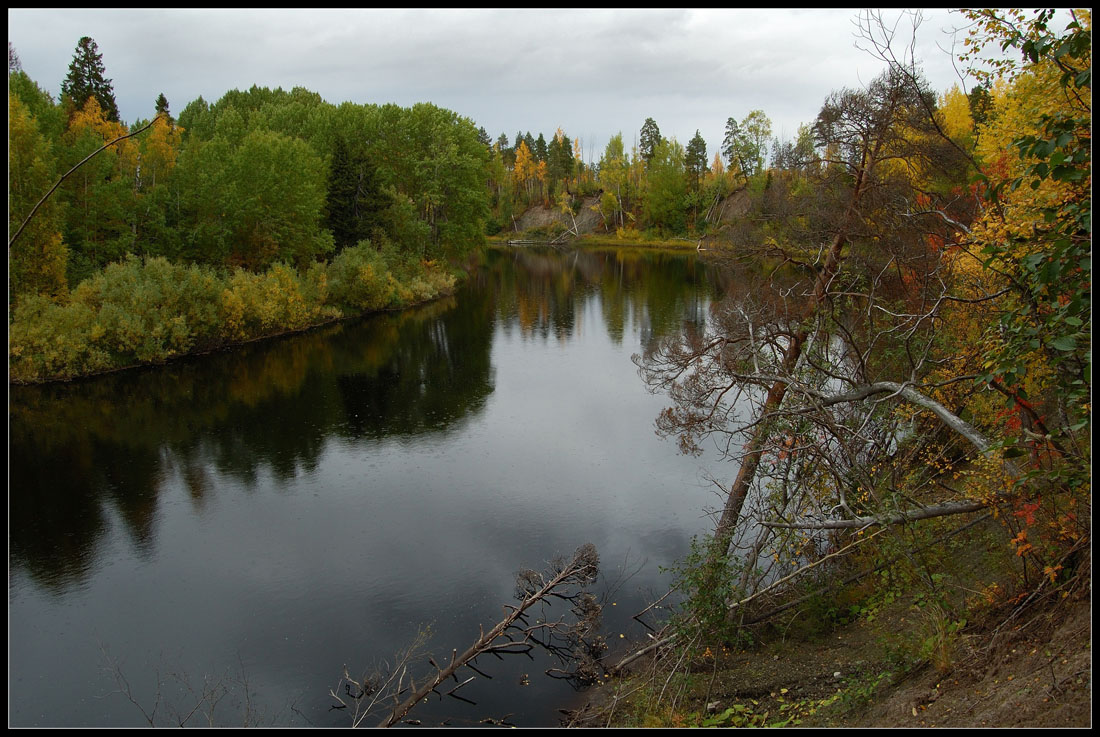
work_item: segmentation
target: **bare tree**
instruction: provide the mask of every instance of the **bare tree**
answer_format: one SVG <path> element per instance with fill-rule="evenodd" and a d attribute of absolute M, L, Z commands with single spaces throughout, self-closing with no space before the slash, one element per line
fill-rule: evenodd
<path fill-rule="evenodd" d="M 651 389 L 668 393 L 674 404 L 657 419 L 660 432 L 679 437 L 683 450 L 695 451 L 706 437 L 740 463 L 736 479 L 726 492 L 714 534 L 711 559 L 716 564 L 732 552 L 739 561 L 736 601 L 779 576 L 776 561 L 800 561 L 839 542 L 805 531 L 850 529 L 977 510 L 989 500 L 970 498 L 965 491 L 942 492 L 943 475 L 901 479 L 902 468 L 928 469 L 927 453 L 946 465 L 968 454 L 991 455 L 992 442 L 932 395 L 947 384 L 966 393 L 974 378 L 942 372 L 951 359 L 936 352 L 938 328 L 943 309 L 959 303 L 952 295 L 951 263 L 943 254 L 964 233 L 965 203 L 941 198 L 923 183 L 935 176 L 956 174 L 965 164 L 957 151 L 938 136 L 928 114 L 935 99 L 914 71 L 891 67 L 863 90 L 844 90 L 827 97 L 813 129 L 823 166 L 802 214 L 804 246 L 767 242 L 759 249 L 741 247 L 742 256 L 780 258 L 793 277 L 769 276 L 727 297 L 703 331 L 693 328 L 635 359 Z M 900 403 L 916 411 L 897 412 Z"/>

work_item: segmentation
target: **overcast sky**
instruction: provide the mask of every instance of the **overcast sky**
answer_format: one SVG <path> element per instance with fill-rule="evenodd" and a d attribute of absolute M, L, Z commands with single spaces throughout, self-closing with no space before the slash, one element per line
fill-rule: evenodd
<path fill-rule="evenodd" d="M 231 88 L 303 86 L 331 102 L 412 104 L 425 101 L 453 110 L 484 127 L 494 140 L 503 131 L 512 143 L 517 131 L 543 132 L 549 139 L 559 125 L 571 138 L 581 137 L 585 159 L 598 159 L 610 136 L 620 131 L 629 149 L 646 117 L 654 117 L 662 134 L 686 144 L 698 128 L 706 141 L 710 159 L 721 144 L 726 120 L 760 108 L 773 122 L 773 134 L 793 139 L 799 124 L 812 122 L 829 92 L 866 83 L 884 68 L 883 63 L 855 46 L 855 9 L 701 10 L 223 10 L 201 9 L 162 10 L 8 9 L 9 37 L 28 75 L 56 98 L 80 36 L 96 40 L 125 123 L 152 116 L 157 95 L 163 91 L 176 114 L 199 95 L 213 103 Z M 965 25 L 963 17 L 941 10 L 926 10 L 917 35 L 916 55 L 934 89 L 941 93 L 959 81 L 948 52 L 952 44 L 948 29 Z M 903 20 L 898 33 L 906 42 L 913 35 L 910 22 Z M 882 15 L 894 22 L 901 11 L 888 9 Z"/>

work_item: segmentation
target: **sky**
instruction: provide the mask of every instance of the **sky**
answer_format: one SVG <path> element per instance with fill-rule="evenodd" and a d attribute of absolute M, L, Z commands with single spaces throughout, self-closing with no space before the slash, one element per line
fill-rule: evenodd
<path fill-rule="evenodd" d="M 585 160 L 598 160 L 610 137 L 620 132 L 629 150 L 646 118 L 653 117 L 663 135 L 686 145 L 698 129 L 706 142 L 709 159 L 720 147 L 728 117 L 740 120 L 756 108 L 771 118 L 774 136 L 793 140 L 800 124 L 811 124 L 829 92 L 865 85 L 886 67 L 883 61 L 856 46 L 857 9 L 659 9 L 655 10 L 353 9 L 8 9 L 9 37 L 27 75 L 57 98 L 79 38 L 89 36 L 96 41 L 124 123 L 152 117 L 156 96 L 164 92 L 175 114 L 199 96 L 212 103 L 233 88 L 302 86 L 331 102 L 414 104 L 427 101 L 471 119 L 495 140 L 502 132 L 513 142 L 517 130 L 551 138 L 558 126 L 571 138 L 581 138 Z M 950 29 L 966 25 L 961 15 L 926 9 L 915 36 L 915 56 L 934 90 L 941 93 L 962 82 L 952 62 Z M 900 19 L 894 49 L 901 56 L 914 38 L 912 23 L 899 9 L 881 11 L 891 26 Z"/>

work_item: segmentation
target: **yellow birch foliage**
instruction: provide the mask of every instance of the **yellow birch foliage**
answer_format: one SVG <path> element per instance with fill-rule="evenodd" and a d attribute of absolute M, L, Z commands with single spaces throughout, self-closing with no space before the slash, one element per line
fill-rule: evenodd
<path fill-rule="evenodd" d="M 937 113 L 938 122 L 948 136 L 965 148 L 970 148 L 973 142 L 974 124 L 970 108 L 969 100 L 955 84 L 950 90 L 940 97 Z"/>
<path fill-rule="evenodd" d="M 70 121 L 67 136 L 71 142 L 77 140 L 84 134 L 90 132 L 104 144 L 129 133 L 129 131 L 124 125 L 108 120 L 94 96 L 88 98 L 83 108 L 75 112 Z M 98 156 L 107 156 L 112 155 L 117 158 L 118 164 L 122 171 L 133 171 L 137 164 L 137 145 L 133 139 L 125 139 Z"/>
<path fill-rule="evenodd" d="M 60 299 L 67 292 L 66 268 L 68 251 L 62 240 L 60 229 L 60 206 L 57 198 L 50 198 L 38 210 L 9 249 L 9 280 L 11 299 L 16 302 L 23 294 L 39 294 L 51 299 Z M 48 141 L 38 130 L 34 120 L 25 106 L 17 96 L 9 94 L 9 206 L 9 239 L 17 231 L 41 197 L 49 190 L 55 176 L 53 158 Z"/>
<path fill-rule="evenodd" d="M 175 166 L 179 153 L 182 136 L 184 129 L 162 118 L 157 118 L 151 129 L 141 136 L 140 151 L 141 181 L 150 188 L 156 186 L 158 180 L 162 180 Z"/>
<path fill-rule="evenodd" d="M 527 183 L 534 175 L 534 158 L 531 153 L 525 142 L 521 141 L 516 148 L 515 155 L 515 162 L 513 170 L 513 179 L 517 186 L 528 189 Z"/>

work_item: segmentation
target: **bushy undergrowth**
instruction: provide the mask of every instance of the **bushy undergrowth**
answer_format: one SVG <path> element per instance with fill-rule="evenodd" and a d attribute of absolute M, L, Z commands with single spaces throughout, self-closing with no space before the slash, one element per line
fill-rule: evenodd
<path fill-rule="evenodd" d="M 456 279 L 434 263 L 399 258 L 391 248 L 377 249 L 367 240 L 338 254 L 330 264 L 315 263 L 303 273 L 279 262 L 260 274 L 238 269 L 228 272 L 197 265 L 177 265 L 161 257 L 144 260 L 132 255 L 80 283 L 63 302 L 36 295 L 20 298 L 10 324 L 9 379 L 20 384 L 71 378 L 134 365 L 163 362 L 174 357 L 308 327 L 362 312 L 401 308 L 449 293 Z"/>

